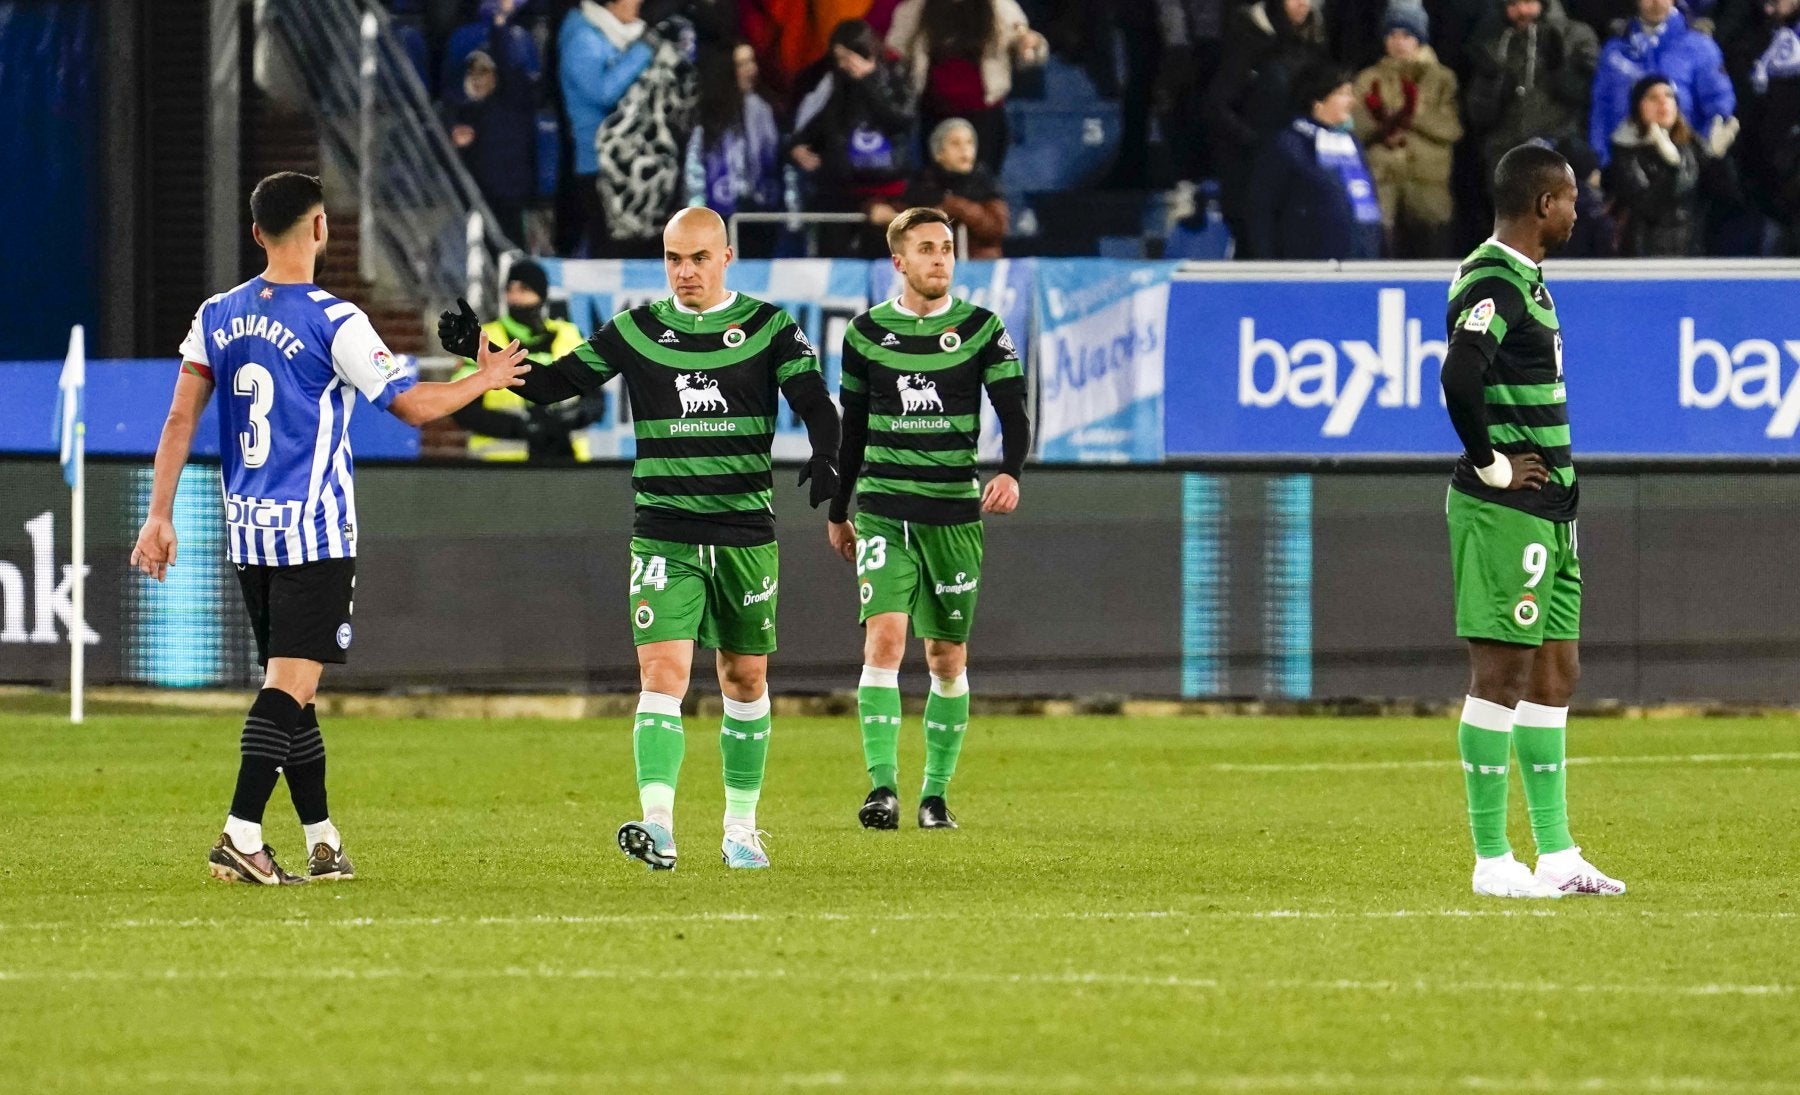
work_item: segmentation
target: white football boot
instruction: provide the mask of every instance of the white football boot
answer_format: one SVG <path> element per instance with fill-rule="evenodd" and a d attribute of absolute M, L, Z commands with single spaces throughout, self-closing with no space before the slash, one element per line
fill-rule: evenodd
<path fill-rule="evenodd" d="M 1535 878 L 1530 870 L 1510 853 L 1500 857 L 1478 858 L 1472 879 L 1472 890 L 1476 895 L 1506 898 L 1553 899 L 1562 897 L 1562 891 Z"/>
<path fill-rule="evenodd" d="M 1625 894 L 1627 888 L 1624 883 L 1606 875 L 1581 856 L 1579 846 L 1562 851 L 1540 856 L 1533 876 L 1538 883 L 1553 887 L 1560 893 L 1572 895 L 1597 896 L 1613 896 Z"/>

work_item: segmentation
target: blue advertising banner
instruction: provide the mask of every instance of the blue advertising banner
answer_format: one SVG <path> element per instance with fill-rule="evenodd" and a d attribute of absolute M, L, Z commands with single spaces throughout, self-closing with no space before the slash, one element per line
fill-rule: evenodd
<path fill-rule="evenodd" d="M 742 260 L 732 263 L 726 280 L 729 287 L 786 308 L 820 352 L 828 386 L 837 390 L 842 339 L 849 320 L 868 307 L 868 263 L 862 260 L 790 259 L 786 260 Z M 547 272 L 552 304 L 566 304 L 568 318 L 587 335 L 620 312 L 670 294 L 661 260 L 578 260 L 545 258 L 538 260 Z M 606 415 L 589 430 L 590 450 L 595 458 L 631 458 L 636 452 L 628 401 L 616 384 L 609 392 Z M 773 450 L 777 458 L 804 459 L 810 452 L 803 426 L 784 405 Z"/>
<path fill-rule="evenodd" d="M 1032 372 L 1029 338 L 1033 290 L 1037 259 L 1008 260 L 959 260 L 951 294 L 998 314 L 1017 346 L 1022 347 L 1021 362 L 1029 378 Z M 899 296 L 903 281 L 890 262 L 870 261 L 869 266 L 869 301 L 874 302 Z M 979 455 L 982 460 L 998 460 L 1002 454 L 998 421 L 986 400 L 981 403 L 981 428 Z"/>
<path fill-rule="evenodd" d="M 88 361 L 85 391 L 86 451 L 91 455 L 151 457 L 155 453 L 177 377 L 177 361 L 173 357 L 148 359 L 101 359 Z M 0 416 L 0 452 L 58 454 L 58 444 L 51 427 L 57 402 L 57 385 L 63 361 L 0 362 L 0 377 L 12 403 L 7 414 Z M 419 431 L 358 398 L 349 429 L 354 457 L 413 460 L 420 455 Z M 219 452 L 216 395 L 208 403 L 195 433 L 192 452 L 195 457 L 216 457 Z M 410 375 L 417 375 L 416 363 L 404 354 L 397 359 Z"/>
<path fill-rule="evenodd" d="M 1154 462 L 1161 459 L 1165 353 L 1170 329 L 1170 280 L 1180 263 L 1093 259 L 1039 260 L 1037 264 L 1038 329 L 1032 355 L 1039 379 L 1039 455 L 1043 461 L 1097 463 Z"/>
<path fill-rule="evenodd" d="M 1168 349 L 1166 447 L 1168 455 L 1307 455 L 1453 454 L 1459 446 L 1442 406 L 1440 386 L 1449 266 L 1440 277 L 1380 279 L 1353 272 L 1295 277 L 1179 280 L 1170 292 L 1168 327 L 1178 333 Z M 1565 369 L 1576 458 L 1586 455 L 1665 456 L 1796 456 L 1800 410 L 1800 320 L 1795 277 L 1674 275 L 1604 275 L 1552 262 L 1546 274 L 1563 332 Z"/>

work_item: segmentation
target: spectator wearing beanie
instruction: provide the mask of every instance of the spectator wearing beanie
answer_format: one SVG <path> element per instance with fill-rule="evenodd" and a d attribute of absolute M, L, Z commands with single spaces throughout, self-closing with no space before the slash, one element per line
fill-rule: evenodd
<path fill-rule="evenodd" d="M 1328 63 L 1305 70 L 1294 79 L 1294 101 L 1300 115 L 1262 147 L 1252 170 L 1249 189 L 1248 230 L 1255 257 L 1272 259 L 1379 259 L 1382 239 L 1381 210 L 1360 147 L 1350 129 L 1355 95 L 1349 73 Z"/>
<path fill-rule="evenodd" d="M 1725 158 L 1736 123 L 1714 131 L 1723 135 L 1720 140 L 1700 141 L 1681 115 L 1675 88 L 1667 78 L 1654 74 L 1638 80 L 1629 90 L 1630 114 L 1612 133 L 1610 162 L 1606 172 L 1607 189 L 1620 220 L 1621 254 L 1634 257 L 1682 257 L 1702 254 L 1704 238 L 1703 195 L 1729 193 L 1729 162 Z"/>
<path fill-rule="evenodd" d="M 1455 74 L 1438 61 L 1429 43 L 1429 22 L 1424 8 L 1406 4 L 1390 6 L 1382 23 L 1386 57 L 1359 74 L 1355 84 L 1355 126 L 1380 199 L 1388 255 L 1397 258 L 1432 258 L 1450 255 L 1448 233 L 1454 212 L 1449 184 L 1455 144 L 1462 136 Z"/>
<path fill-rule="evenodd" d="M 994 259 L 1002 256 L 1001 245 L 1009 224 L 1009 206 L 990 173 L 978 163 L 977 136 L 973 126 L 964 119 L 949 119 L 939 124 L 930 135 L 929 144 L 932 160 L 910 183 L 901 207 L 931 206 L 941 209 L 967 230 L 967 259 Z"/>
<path fill-rule="evenodd" d="M 1621 123 L 1632 118 L 1632 91 L 1644 77 L 1660 74 L 1673 92 L 1681 115 L 1707 137 L 1734 117 L 1737 100 L 1719 47 L 1709 36 L 1689 27 L 1683 15 L 1673 7 L 1676 0 L 1637 0 L 1638 16 L 1603 47 L 1593 89 L 1588 140 L 1606 161 L 1611 140 Z"/>

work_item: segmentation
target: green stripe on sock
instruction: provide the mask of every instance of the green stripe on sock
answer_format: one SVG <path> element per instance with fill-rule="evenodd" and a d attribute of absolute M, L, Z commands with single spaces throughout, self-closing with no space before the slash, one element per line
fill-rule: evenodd
<path fill-rule="evenodd" d="M 1504 856 L 1511 850 L 1506 835 L 1506 822 L 1508 786 L 1507 767 L 1511 745 L 1509 734 L 1480 728 L 1466 723 L 1459 723 L 1459 749 L 1463 766 L 1471 828 L 1476 854 L 1482 857 Z"/>
<path fill-rule="evenodd" d="M 727 815 L 745 816 L 754 810 L 763 783 L 770 740 L 772 735 L 772 717 L 766 714 L 756 720 L 737 720 L 728 715 L 723 718 L 719 737 Z"/>
<path fill-rule="evenodd" d="M 675 788 L 685 749 L 685 738 L 680 717 L 641 712 L 635 716 L 633 743 L 638 785 L 640 789 L 649 783 L 660 783 Z"/>

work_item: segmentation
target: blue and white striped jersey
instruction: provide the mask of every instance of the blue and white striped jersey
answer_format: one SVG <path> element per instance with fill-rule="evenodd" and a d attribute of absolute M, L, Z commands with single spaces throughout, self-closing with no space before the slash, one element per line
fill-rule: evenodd
<path fill-rule="evenodd" d="M 258 277 L 204 302 L 181 346 L 183 369 L 216 383 L 228 554 L 234 564 L 290 565 L 355 555 L 356 515 L 349 423 L 358 390 L 381 410 L 414 384 L 359 308 L 309 284 L 276 284 Z"/>

